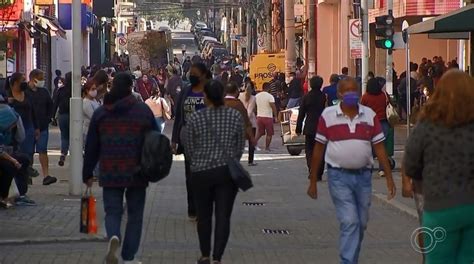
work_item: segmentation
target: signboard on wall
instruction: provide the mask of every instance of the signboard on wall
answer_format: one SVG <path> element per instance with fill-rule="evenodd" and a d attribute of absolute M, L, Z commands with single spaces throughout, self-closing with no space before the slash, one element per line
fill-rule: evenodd
<path fill-rule="evenodd" d="M 362 43 L 361 24 L 361 20 L 359 19 L 350 19 L 349 22 L 349 35 L 350 55 L 351 59 L 358 59 L 362 58 Z"/>

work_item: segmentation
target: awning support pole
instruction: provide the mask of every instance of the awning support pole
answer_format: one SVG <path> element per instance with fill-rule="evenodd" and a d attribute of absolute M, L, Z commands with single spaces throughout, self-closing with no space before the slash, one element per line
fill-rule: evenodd
<path fill-rule="evenodd" d="M 407 126 L 407 139 L 410 134 L 410 126 L 411 106 L 411 79 L 410 62 L 409 41 L 409 36 L 408 32 L 405 31 L 406 37 L 405 47 L 406 55 L 406 86 L 407 102 L 406 100 L 407 108 L 406 114 Z"/>

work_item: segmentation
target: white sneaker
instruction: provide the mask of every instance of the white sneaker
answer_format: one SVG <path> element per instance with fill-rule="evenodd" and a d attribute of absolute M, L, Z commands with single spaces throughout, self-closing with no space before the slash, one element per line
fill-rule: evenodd
<path fill-rule="evenodd" d="M 118 237 L 116 236 L 112 236 L 112 237 L 109 241 L 107 253 L 105 261 L 105 264 L 118 264 L 119 262 L 119 260 L 116 254 L 116 253 L 120 246 L 120 241 Z"/>
<path fill-rule="evenodd" d="M 133 260 L 131 261 L 124 261 L 124 264 L 141 264 L 143 263 L 137 260 Z"/>

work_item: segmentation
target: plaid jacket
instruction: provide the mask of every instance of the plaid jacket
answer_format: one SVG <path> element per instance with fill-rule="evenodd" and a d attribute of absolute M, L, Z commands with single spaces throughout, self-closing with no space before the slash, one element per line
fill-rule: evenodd
<path fill-rule="evenodd" d="M 207 170 L 227 165 L 227 157 L 230 156 L 238 160 L 242 157 L 245 145 L 245 138 L 244 125 L 242 115 L 237 110 L 226 107 L 219 107 L 217 108 L 207 108 L 194 113 L 189 119 L 185 128 L 184 136 L 184 140 L 186 155 L 191 161 L 191 172 L 197 172 Z M 221 145 L 219 144 L 215 133 L 218 135 Z"/>

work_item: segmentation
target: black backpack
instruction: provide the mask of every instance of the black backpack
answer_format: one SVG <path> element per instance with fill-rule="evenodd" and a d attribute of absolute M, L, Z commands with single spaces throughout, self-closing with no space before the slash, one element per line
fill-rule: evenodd
<path fill-rule="evenodd" d="M 168 176 L 172 165 L 173 157 L 169 139 L 164 135 L 157 131 L 148 131 L 145 137 L 144 144 L 142 149 L 141 166 L 141 173 L 148 181 L 153 182 L 157 182 Z"/>

